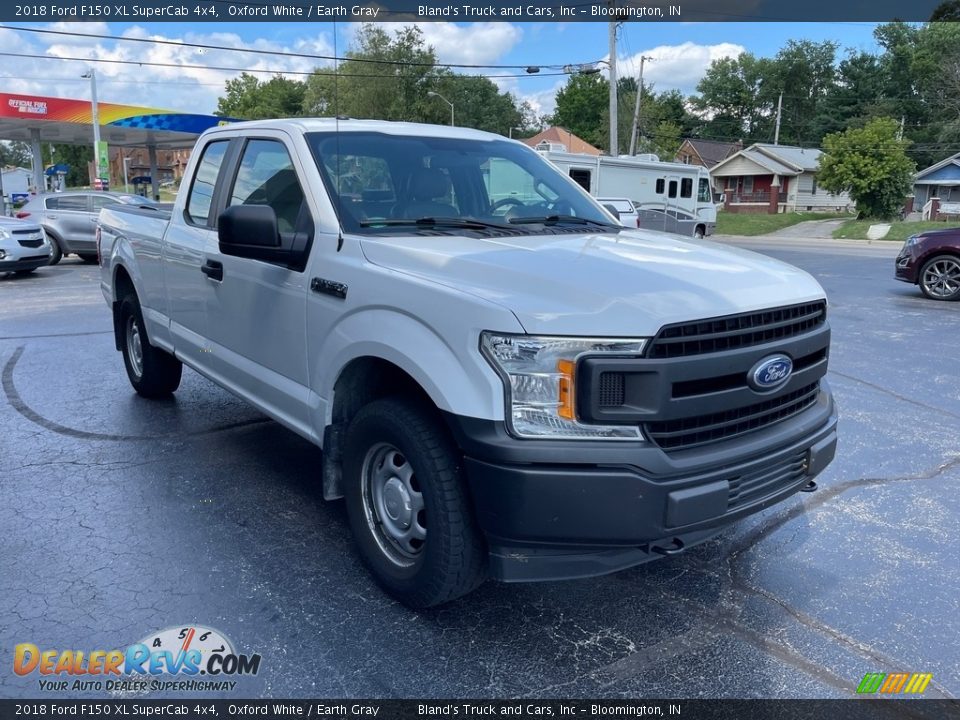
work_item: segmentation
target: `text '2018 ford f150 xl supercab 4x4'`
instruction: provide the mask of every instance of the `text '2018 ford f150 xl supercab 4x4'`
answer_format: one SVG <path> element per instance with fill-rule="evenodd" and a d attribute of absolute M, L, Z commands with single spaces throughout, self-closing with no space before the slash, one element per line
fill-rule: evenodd
<path fill-rule="evenodd" d="M 103 294 L 113 310 L 116 341 L 134 389 L 148 398 L 175 392 L 184 363 L 324 449 L 317 475 L 326 498 L 343 498 L 360 555 L 383 588 L 412 607 L 433 606 L 465 594 L 488 577 L 509 581 L 573 578 L 607 573 L 682 550 L 716 535 L 723 527 L 808 487 L 834 456 L 837 417 L 826 380 L 830 333 L 824 291 L 808 274 L 771 258 L 706 242 L 624 228 L 572 181 L 526 146 L 499 136 L 459 128 L 354 120 L 314 119 L 236 123 L 210 130 L 200 137 L 172 211 L 112 205 L 101 212 L 99 245 Z M 511 194 L 490 200 L 491 186 Z"/>

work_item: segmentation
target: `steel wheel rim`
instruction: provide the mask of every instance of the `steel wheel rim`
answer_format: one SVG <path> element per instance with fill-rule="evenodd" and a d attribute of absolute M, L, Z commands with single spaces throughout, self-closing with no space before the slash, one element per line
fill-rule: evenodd
<path fill-rule="evenodd" d="M 372 535 L 383 553 L 391 562 L 400 567 L 409 567 L 414 564 L 424 550 L 426 538 L 426 515 L 422 492 L 414 469 L 404 454 L 390 443 L 378 443 L 369 449 L 364 459 L 361 475 L 361 490 L 364 513 Z"/>
<path fill-rule="evenodd" d="M 930 295 L 939 298 L 948 298 L 960 291 L 960 261 L 946 258 L 934 262 L 925 268 L 922 280 L 924 287 Z"/>
<path fill-rule="evenodd" d="M 127 347 L 127 353 L 131 368 L 135 376 L 138 378 L 142 377 L 143 371 L 143 347 L 138 324 L 133 316 L 130 316 L 127 321 L 126 341 Z"/>

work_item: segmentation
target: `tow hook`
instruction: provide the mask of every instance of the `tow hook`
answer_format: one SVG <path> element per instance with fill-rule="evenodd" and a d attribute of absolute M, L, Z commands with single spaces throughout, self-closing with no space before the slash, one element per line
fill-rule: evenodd
<path fill-rule="evenodd" d="M 685 544 L 678 538 L 672 538 L 672 546 L 665 547 L 658 545 L 651 545 L 650 552 L 664 556 L 671 556 L 681 554 L 685 549 Z"/>
<path fill-rule="evenodd" d="M 810 480 L 801 488 L 801 492 L 810 493 L 815 492 L 818 488 L 817 482 Z"/>

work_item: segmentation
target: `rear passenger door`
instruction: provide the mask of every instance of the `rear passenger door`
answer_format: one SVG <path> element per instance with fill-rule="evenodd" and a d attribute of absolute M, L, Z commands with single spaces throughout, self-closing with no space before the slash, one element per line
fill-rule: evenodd
<path fill-rule="evenodd" d="M 55 234 L 64 241 L 63 251 L 75 253 L 95 253 L 95 223 L 91 223 L 92 214 L 89 195 L 79 194 L 64 194 L 47 200 L 47 210 L 46 217 Z"/>
<path fill-rule="evenodd" d="M 206 298 L 209 356 L 205 360 L 226 384 L 255 399 L 287 424 L 309 430 L 307 410 L 306 301 L 309 280 L 305 272 L 262 261 L 220 254 L 216 238 L 206 246 L 204 264 L 222 268 L 222 279 L 208 276 Z M 312 219 L 304 197 L 303 173 L 296 156 L 287 146 L 284 135 L 266 133 L 261 137 L 244 139 L 230 177 L 223 178 L 222 206 L 243 205 L 266 205 L 275 209 L 280 233 L 313 232 Z"/>

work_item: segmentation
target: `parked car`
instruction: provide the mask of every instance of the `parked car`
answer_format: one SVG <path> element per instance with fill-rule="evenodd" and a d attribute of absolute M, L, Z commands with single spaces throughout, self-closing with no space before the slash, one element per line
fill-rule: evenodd
<path fill-rule="evenodd" d="M 960 300 L 960 227 L 942 230 L 928 231 L 910 237 L 903 246 L 895 262 L 895 277 L 899 280 L 918 285 L 925 296 L 935 300 Z"/>
<path fill-rule="evenodd" d="M 101 289 L 112 311 L 116 345 L 134 390 L 144 397 L 167 397 L 178 388 L 184 363 L 322 448 L 322 464 L 314 469 L 326 499 L 342 498 L 360 555 L 385 590 L 413 607 L 436 605 L 467 593 L 488 577 L 509 581 L 557 580 L 598 575 L 678 553 L 705 541 L 736 521 L 806 489 L 835 456 L 837 416 L 826 378 L 830 338 L 825 292 L 808 273 L 766 256 L 618 225 L 578 184 L 525 145 L 466 128 L 357 120 L 300 119 L 233 123 L 206 131 L 197 142 L 172 211 L 118 204 L 103 208 L 99 220 Z"/>
<path fill-rule="evenodd" d="M 18 219 L 0 216 L 0 272 L 14 272 L 20 275 L 29 274 L 38 268 L 49 264 L 52 249 L 39 224 Z"/>
<path fill-rule="evenodd" d="M 615 209 L 621 225 L 632 228 L 637 228 L 639 225 L 639 216 L 632 201 L 626 198 L 597 198 L 597 201 L 607 209 Z"/>
<path fill-rule="evenodd" d="M 19 209 L 15 217 L 22 219 L 28 218 L 42 226 L 53 249 L 50 259 L 51 266 L 57 264 L 64 255 L 74 253 L 86 262 L 95 262 L 97 257 L 95 232 L 99 211 L 107 205 L 115 203 L 138 204 L 151 203 L 152 201 L 136 195 L 99 191 L 77 191 L 36 195 Z"/>

